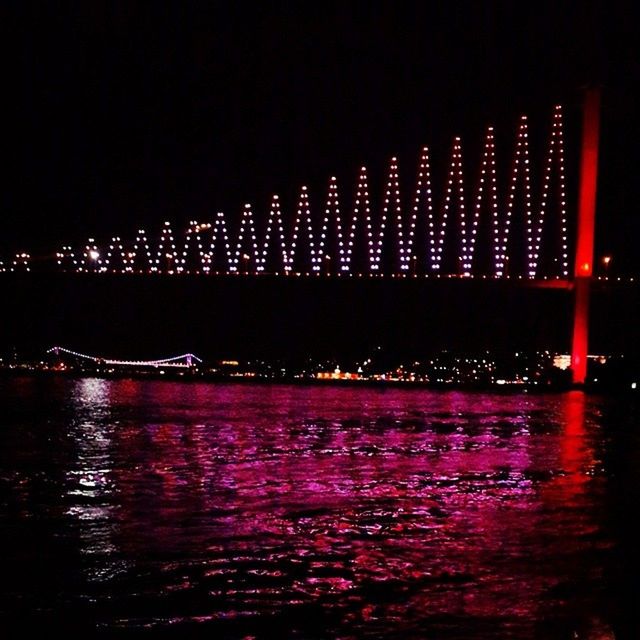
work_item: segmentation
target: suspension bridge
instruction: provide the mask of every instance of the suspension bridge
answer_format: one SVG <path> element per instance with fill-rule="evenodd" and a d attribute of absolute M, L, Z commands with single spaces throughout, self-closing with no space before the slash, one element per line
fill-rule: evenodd
<path fill-rule="evenodd" d="M 60 346 L 55 346 L 47 350 L 47 354 L 52 354 L 57 357 L 68 356 L 74 359 L 95 365 L 124 367 L 133 368 L 190 368 L 202 363 L 202 360 L 192 353 L 188 353 L 161 359 L 149 360 L 124 360 L 114 359 L 80 353 Z"/>
<path fill-rule="evenodd" d="M 462 138 L 454 137 L 445 167 L 443 188 L 435 181 L 430 148 L 421 148 L 414 186 L 407 200 L 401 197 L 399 159 L 391 157 L 381 198 L 371 186 L 366 165 L 358 171 L 350 216 L 344 215 L 337 178 L 331 176 L 322 208 L 312 208 L 310 190 L 302 185 L 293 215 L 286 216 L 279 195 L 273 195 L 264 223 L 260 226 L 250 203 L 244 206 L 233 234 L 231 221 L 222 211 L 206 222 L 191 221 L 179 236 L 166 221 L 155 240 L 141 228 L 129 240 L 119 235 L 102 244 L 91 238 L 82 246 L 64 245 L 55 255 L 55 269 L 82 274 L 204 275 L 314 277 L 473 278 L 523 281 L 527 286 L 564 288 L 575 293 L 572 365 L 574 383 L 583 384 L 586 378 L 589 294 L 593 273 L 600 92 L 593 88 L 585 93 L 577 216 L 570 220 L 562 105 L 556 105 L 549 116 L 543 152 L 532 154 L 529 119 L 523 114 L 517 123 L 509 152 L 499 153 L 495 127 L 489 125 L 484 134 L 474 182 L 466 177 Z M 186 366 L 195 356 L 188 354 L 174 358 L 137 363 L 103 359 L 108 364 Z M 29 271 L 33 263 L 31 253 L 21 252 L 0 269 L 7 271 Z M 499 175 L 500 159 L 510 156 L 510 169 Z M 285 218 L 292 222 L 287 230 Z M 77 357 L 96 358 L 73 353 Z"/>
<path fill-rule="evenodd" d="M 421 148 L 415 181 L 408 203 L 401 197 L 399 159 L 391 157 L 382 194 L 370 187 L 367 166 L 361 166 L 357 178 L 351 215 L 345 216 L 336 176 L 330 178 L 324 205 L 319 210 L 311 205 L 309 189 L 302 185 L 294 215 L 285 216 L 279 195 L 273 195 L 264 226 L 260 225 L 250 204 L 244 204 L 236 230 L 222 211 L 208 222 L 193 221 L 178 235 L 167 220 L 154 241 L 144 228 L 128 239 L 118 235 L 103 244 L 90 237 L 85 246 L 64 245 L 54 256 L 59 270 L 81 273 L 150 274 L 252 274 L 304 275 L 478 277 L 542 279 L 566 279 L 569 274 L 569 249 L 566 178 L 562 106 L 557 105 L 551 114 L 542 165 L 534 172 L 528 117 L 523 115 L 515 128 L 510 174 L 499 177 L 495 127 L 489 125 L 484 134 L 475 183 L 471 189 L 465 175 L 462 138 L 454 137 L 446 166 L 444 188 L 439 190 L 432 175 L 432 159 L 429 147 Z M 6 270 L 30 269 L 31 253 L 16 253 Z M 293 220 L 287 231 L 284 219 Z"/>

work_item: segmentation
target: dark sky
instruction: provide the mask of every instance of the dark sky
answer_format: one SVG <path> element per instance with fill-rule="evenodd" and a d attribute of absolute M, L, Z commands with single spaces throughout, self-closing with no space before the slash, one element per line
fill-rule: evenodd
<path fill-rule="evenodd" d="M 364 162 L 381 175 L 390 155 L 397 154 L 407 179 L 414 174 L 418 150 L 426 142 L 445 155 L 452 135 L 477 136 L 488 121 L 510 132 L 520 112 L 547 115 L 556 100 L 567 104 L 569 116 L 576 119 L 581 85 L 596 82 L 604 85 L 603 144 L 599 209 L 601 250 L 613 251 L 629 269 L 639 266 L 633 250 L 639 231 L 637 204 L 638 99 L 632 96 L 640 78 L 640 59 L 631 4 L 578 2 L 531 3 L 513 2 L 388 2 L 257 3 L 129 2 L 6 2 L 0 9 L 4 168 L 0 204 L 0 248 L 5 252 L 17 249 L 52 251 L 65 242 L 133 233 L 140 225 L 159 226 L 162 220 L 209 219 L 218 208 L 233 214 L 247 201 L 263 211 L 270 193 L 278 192 L 290 206 L 301 183 L 309 184 L 319 204 L 329 175 L 338 175 L 348 202 L 357 168 Z"/>

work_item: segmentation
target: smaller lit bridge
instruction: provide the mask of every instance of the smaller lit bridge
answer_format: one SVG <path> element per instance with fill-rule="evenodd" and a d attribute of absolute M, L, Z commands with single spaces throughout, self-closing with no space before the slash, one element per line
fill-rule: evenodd
<path fill-rule="evenodd" d="M 47 350 L 47 354 L 53 354 L 57 356 L 64 354 L 86 361 L 101 365 L 146 368 L 171 367 L 174 368 L 189 368 L 195 365 L 195 363 L 202 363 L 202 360 L 192 353 L 188 353 L 162 359 L 150 360 L 121 360 L 83 354 L 60 346 L 55 346 Z"/>

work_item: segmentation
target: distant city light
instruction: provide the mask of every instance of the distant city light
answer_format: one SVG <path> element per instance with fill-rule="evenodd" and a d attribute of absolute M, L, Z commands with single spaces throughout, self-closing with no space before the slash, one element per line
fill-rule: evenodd
<path fill-rule="evenodd" d="M 560 354 L 553 357 L 553 366 L 559 369 L 563 370 L 567 370 L 571 365 L 571 355 L 567 354 Z"/>

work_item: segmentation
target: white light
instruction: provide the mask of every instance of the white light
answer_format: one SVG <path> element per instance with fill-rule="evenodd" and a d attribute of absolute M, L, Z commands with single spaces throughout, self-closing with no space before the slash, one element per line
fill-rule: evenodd
<path fill-rule="evenodd" d="M 90 259 L 95 261 L 99 259 L 100 255 L 98 251 L 96 250 L 91 250 L 90 249 L 89 254 Z"/>

